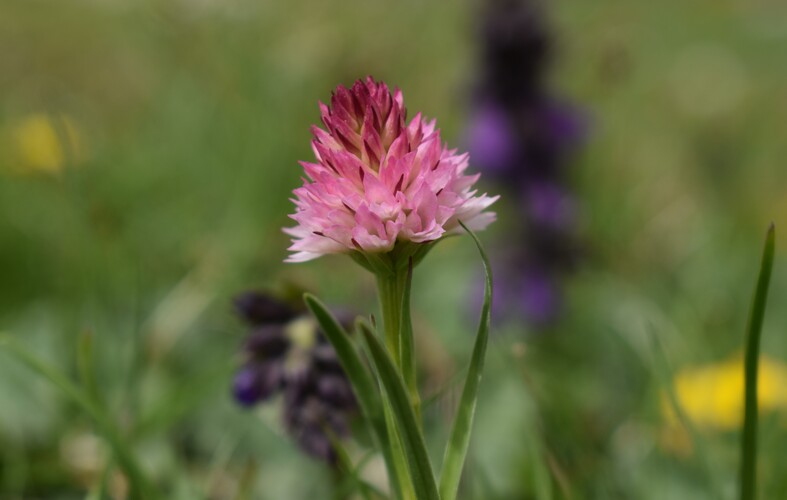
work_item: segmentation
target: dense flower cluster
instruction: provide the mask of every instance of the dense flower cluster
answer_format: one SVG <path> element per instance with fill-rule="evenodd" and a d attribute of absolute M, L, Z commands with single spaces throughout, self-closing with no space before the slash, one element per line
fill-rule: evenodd
<path fill-rule="evenodd" d="M 473 98 L 473 108 L 468 134 L 469 148 L 475 163 L 509 192 L 509 200 L 519 214 L 518 225 L 507 232 L 506 252 L 497 259 L 506 267 L 505 272 L 496 272 L 496 310 L 503 315 L 523 313 L 526 318 L 536 324 L 544 324 L 554 317 L 560 306 L 560 274 L 573 263 L 575 255 L 574 234 L 576 203 L 567 186 L 567 158 L 584 137 L 583 122 L 575 111 L 552 96 L 546 81 L 546 71 L 551 49 L 548 34 L 537 6 L 532 0 L 497 0 L 491 2 L 483 17 L 481 28 L 481 69 Z"/>
<path fill-rule="evenodd" d="M 407 124 L 402 92 L 397 89 L 391 92 L 385 83 L 377 83 L 370 77 L 356 82 L 350 89 L 339 86 L 332 96 L 330 106 L 319 104 L 325 130 L 313 126 L 312 146 L 317 162 L 301 162 L 307 176 L 302 187 L 295 190 L 296 213 L 291 216 L 298 225 L 284 230 L 293 237 L 289 262 L 307 261 L 325 254 L 358 251 L 366 253 L 382 253 L 391 251 L 397 242 L 427 243 L 437 240 L 447 233 L 459 231 L 459 220 L 472 229 L 482 229 L 494 220 L 494 213 L 484 211 L 498 198 L 477 194 L 472 188 L 480 175 L 466 175 L 468 156 L 449 149 L 443 144 L 434 120 L 428 121 L 419 113 Z"/>
<path fill-rule="evenodd" d="M 266 294 L 251 292 L 238 296 L 235 302 L 238 313 L 252 329 L 243 349 L 247 359 L 236 375 L 233 388 L 235 399 L 247 408 L 269 400 L 275 395 L 282 394 L 284 404 L 283 419 L 288 432 L 303 450 L 316 457 L 332 463 L 337 458 L 326 429 L 340 437 L 348 435 L 350 420 L 356 407 L 354 395 L 333 348 L 318 330 L 315 322 L 286 304 Z"/>

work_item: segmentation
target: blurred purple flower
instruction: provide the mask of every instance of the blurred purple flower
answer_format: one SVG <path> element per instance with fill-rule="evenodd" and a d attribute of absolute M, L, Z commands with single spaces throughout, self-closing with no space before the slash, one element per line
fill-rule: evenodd
<path fill-rule="evenodd" d="M 336 456 L 329 437 L 325 432 L 325 426 L 338 436 L 345 436 L 349 434 L 349 419 L 347 415 L 355 409 L 356 405 L 351 387 L 336 361 L 336 373 L 312 369 L 293 381 L 285 393 L 285 422 L 289 431 L 302 448 L 314 456 L 330 462 L 335 462 Z"/>
<path fill-rule="evenodd" d="M 476 110 L 471 122 L 469 134 L 469 150 L 474 163 L 479 167 L 494 174 L 499 174 L 509 168 L 516 152 L 515 137 L 508 122 L 508 118 L 503 110 L 494 105 L 482 105 Z"/>
<path fill-rule="evenodd" d="M 529 215 L 534 225 L 552 228 L 558 230 L 569 226 L 574 222 L 575 210 L 575 199 L 565 191 L 563 187 L 551 182 L 537 181 L 526 187 L 523 201 L 525 213 Z"/>
<path fill-rule="evenodd" d="M 587 125 L 585 116 L 580 113 L 575 109 L 565 103 L 554 101 L 547 104 L 541 111 L 540 119 L 549 133 L 550 139 L 554 148 L 559 151 L 570 152 L 577 146 L 583 144 L 587 131 Z"/>
<path fill-rule="evenodd" d="M 284 375 L 282 363 L 269 361 L 261 363 L 251 363 L 243 367 L 236 375 L 233 384 L 233 391 L 236 401 L 244 406 L 251 407 L 258 403 L 266 401 L 277 391 L 281 388 L 284 381 Z"/>
<path fill-rule="evenodd" d="M 556 97 L 548 86 L 547 71 L 552 54 L 552 42 L 538 2 L 534 0 L 489 0 L 480 18 L 481 61 L 473 97 L 467 136 L 472 162 L 500 184 L 496 189 L 509 192 L 503 199 L 516 213 L 517 226 L 508 228 L 504 255 L 497 255 L 505 267 L 496 273 L 496 317 L 524 318 L 535 326 L 545 326 L 555 318 L 561 308 L 561 277 L 576 259 L 576 246 L 573 240 L 578 210 L 576 200 L 567 181 L 570 156 L 584 141 L 587 131 L 586 119 L 576 108 Z"/>
<path fill-rule="evenodd" d="M 269 295 L 253 291 L 249 291 L 238 296 L 234 300 L 234 305 L 237 312 L 245 321 L 251 325 L 266 325 L 287 322 L 295 317 L 295 311 L 288 304 Z"/>
<path fill-rule="evenodd" d="M 525 274 L 521 282 L 521 288 L 519 298 L 523 312 L 530 321 L 536 324 L 545 324 L 552 320 L 556 314 L 560 306 L 560 293 L 553 277 L 536 269 Z"/>
<path fill-rule="evenodd" d="M 283 417 L 286 429 L 301 449 L 313 456 L 333 464 L 336 460 L 336 454 L 326 430 L 340 437 L 349 435 L 350 421 L 355 411 L 356 403 L 350 384 L 342 369 L 335 351 L 322 334 L 313 320 L 270 295 L 257 292 L 248 292 L 237 298 L 235 303 L 238 313 L 252 329 L 242 348 L 246 360 L 234 378 L 232 392 L 237 402 L 244 407 L 251 407 L 269 400 L 280 393 L 284 401 Z"/>

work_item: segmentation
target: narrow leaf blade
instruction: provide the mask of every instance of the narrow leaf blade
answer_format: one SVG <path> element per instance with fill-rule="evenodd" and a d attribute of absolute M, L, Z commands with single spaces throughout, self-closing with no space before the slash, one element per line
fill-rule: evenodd
<path fill-rule="evenodd" d="M 400 488 L 382 414 L 382 409 L 378 389 L 366 367 L 363 363 L 350 337 L 339 324 L 319 299 L 310 294 L 304 294 L 304 301 L 318 322 L 329 341 L 333 345 L 342 366 L 350 381 L 359 404 L 363 418 L 368 423 L 376 443 L 379 447 L 383 455 L 392 488 L 398 495 Z"/>
<path fill-rule="evenodd" d="M 740 498 L 744 500 L 753 500 L 756 496 L 757 429 L 758 418 L 757 381 L 761 332 L 766 305 L 769 285 L 772 271 L 775 247 L 775 228 L 772 223 L 767 233 L 758 280 L 750 312 L 746 341 L 745 362 L 745 396 L 744 423 L 741 446 L 741 455 Z"/>
<path fill-rule="evenodd" d="M 389 451 L 400 490 L 402 499 L 414 499 L 416 496 L 408 464 L 408 458 L 405 452 L 400 434 L 398 430 L 392 408 L 387 396 L 383 393 L 382 397 L 384 414 L 389 446 Z"/>
<path fill-rule="evenodd" d="M 354 389 L 362 412 L 368 417 L 379 415 L 380 404 L 378 395 L 373 381 L 367 369 L 362 362 L 350 337 L 322 303 L 315 297 L 309 294 L 304 294 L 304 301 L 318 322 L 326 336 L 333 346 L 339 358 L 340 362 Z"/>
<path fill-rule="evenodd" d="M 446 449 L 440 477 L 440 494 L 442 500 L 455 500 L 457 493 L 462 471 L 468 450 L 477 400 L 477 394 L 483 370 L 490 325 L 490 317 L 492 297 L 492 282 L 491 267 L 487 256 L 477 236 L 461 222 L 462 226 L 472 237 L 477 247 L 484 265 L 485 276 L 484 299 L 475 343 L 468 372 L 448 443 Z"/>
<path fill-rule="evenodd" d="M 423 436 L 419 428 L 405 385 L 390 356 L 372 330 L 365 322 L 361 322 L 360 326 L 387 397 L 386 401 L 389 405 L 395 418 L 396 427 L 403 445 L 413 486 L 418 500 L 440 500 L 431 463 L 426 448 Z"/>

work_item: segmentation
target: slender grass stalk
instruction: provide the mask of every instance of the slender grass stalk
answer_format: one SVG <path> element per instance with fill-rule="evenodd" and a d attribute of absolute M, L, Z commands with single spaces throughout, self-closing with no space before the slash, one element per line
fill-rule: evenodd
<path fill-rule="evenodd" d="M 749 318 L 746 340 L 745 363 L 745 399 L 744 422 L 742 437 L 740 484 L 740 500 L 754 500 L 756 496 L 757 433 L 758 417 L 758 367 L 761 332 L 769 285 L 773 264 L 775 241 L 775 228 L 772 223 L 767 232 L 760 271 Z"/>
<path fill-rule="evenodd" d="M 440 498 L 444 500 L 456 500 L 461 477 L 468 451 L 477 401 L 478 390 L 482 376 L 489 336 L 493 287 L 491 270 L 491 266 L 482 244 L 473 231 L 460 221 L 459 223 L 472 238 L 481 257 L 485 272 L 484 300 L 470 364 L 458 407 L 444 455 L 439 486 Z"/>

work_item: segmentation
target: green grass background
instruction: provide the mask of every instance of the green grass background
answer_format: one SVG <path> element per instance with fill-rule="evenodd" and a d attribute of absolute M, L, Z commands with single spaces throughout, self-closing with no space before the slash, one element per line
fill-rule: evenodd
<path fill-rule="evenodd" d="M 281 433 L 273 408 L 259 414 L 240 410 L 228 396 L 233 364 L 244 330 L 230 310 L 231 296 L 250 287 L 284 289 L 293 284 L 308 288 L 333 305 L 352 304 L 364 313 L 374 310 L 372 279 L 345 257 L 330 257 L 299 265 L 285 264 L 290 191 L 300 183 L 298 160 L 311 158 L 308 127 L 318 120 L 317 104 L 337 85 L 369 74 L 403 88 L 408 108 L 436 117 L 449 144 L 460 145 L 476 56 L 473 34 L 475 3 L 434 1 L 270 0 L 2 0 L 0 10 L 0 327 L 53 365 L 73 376 L 78 335 L 91 331 L 96 343 L 95 373 L 100 394 L 129 437 L 139 458 L 168 498 L 329 498 L 333 480 L 326 468 L 302 456 Z M 782 2 L 567 0 L 548 4 L 558 55 L 552 74 L 555 89 L 585 109 L 590 121 L 589 143 L 571 168 L 580 204 L 584 265 L 569 281 L 566 313 L 551 331 L 534 334 L 524 325 L 498 325 L 489 355 L 463 498 L 494 499 L 558 498 L 641 499 L 734 497 L 737 469 L 737 433 L 700 431 L 705 446 L 686 457 L 662 447 L 661 395 L 672 369 L 720 360 L 739 352 L 765 230 L 771 220 L 777 225 L 777 257 L 762 350 L 775 359 L 786 359 L 787 235 L 787 8 Z M 93 477 L 80 472 L 73 456 L 102 457 L 90 420 L 22 365 L 0 352 L 0 498 L 83 498 Z M 475 319 L 466 306 L 481 267 L 468 238 L 441 243 L 415 276 L 414 306 L 427 387 L 441 390 L 467 362 Z M 18 173 L 11 130 L 34 112 L 68 116 L 79 126 L 87 158 L 55 175 Z M 787 497 L 785 418 L 779 413 L 764 415 L 760 477 L 762 498 Z M 480 236 L 489 247 L 506 247 L 506 229 L 518 224 L 511 199 L 501 201 L 499 224 Z M 436 458 L 453 400 L 444 396 L 427 411 Z M 653 339 L 662 347 L 669 369 L 661 363 Z"/>

